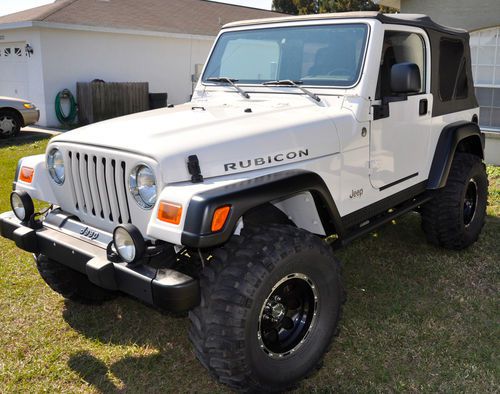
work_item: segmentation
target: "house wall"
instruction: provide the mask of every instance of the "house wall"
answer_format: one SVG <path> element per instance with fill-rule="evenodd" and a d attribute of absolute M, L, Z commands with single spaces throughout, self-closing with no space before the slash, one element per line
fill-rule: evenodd
<path fill-rule="evenodd" d="M 55 112 L 54 100 L 57 92 L 67 87 L 76 97 L 76 83 L 90 81 L 97 78 L 109 82 L 149 82 L 150 92 L 168 92 L 168 103 L 176 104 L 188 101 L 192 92 L 191 76 L 195 71 L 195 64 L 204 63 L 214 40 L 213 38 L 184 38 L 103 32 L 50 29 L 45 28 L 40 30 L 40 39 L 43 56 L 44 106 L 45 118 L 39 123 L 50 126 L 58 124 Z"/>
<path fill-rule="evenodd" d="M 500 24 L 500 0 L 438 0 L 401 0 L 401 12 L 406 13 L 422 13 L 431 16 L 433 20 L 441 24 L 449 26 L 462 28 L 471 31 L 483 28 L 496 26 Z M 381 4 L 386 4 L 382 0 Z"/>
<path fill-rule="evenodd" d="M 43 57 L 40 48 L 40 30 L 31 28 L 21 28 L 23 29 L 0 30 L 0 45 L 9 46 L 9 44 L 20 43 L 22 50 L 22 60 L 26 62 L 24 69 L 25 76 L 25 80 L 17 86 L 9 85 L 0 82 L 0 95 L 12 96 L 27 99 L 33 102 L 42 109 L 41 114 L 44 117 L 44 112 L 43 104 L 45 100 L 44 95 L 44 85 L 42 69 Z M 33 55 L 28 57 L 24 50 L 26 43 L 35 48 Z M 0 73 L 5 72 L 2 68 L 2 63 L 0 63 Z"/>
<path fill-rule="evenodd" d="M 498 74 L 500 70 L 500 54 L 494 55 L 500 47 L 500 38 L 494 36 L 495 30 L 489 28 L 500 27 L 500 0 L 415 0 L 400 0 L 401 12 L 408 13 L 420 13 L 429 15 L 435 21 L 441 24 L 465 29 L 471 32 L 472 62 L 476 91 L 481 107 L 480 125 L 486 135 L 485 161 L 490 164 L 500 165 L 500 134 L 498 130 L 498 119 L 500 115 L 500 88 Z"/>
<path fill-rule="evenodd" d="M 500 166 L 500 133 L 496 132 L 485 132 L 486 136 L 485 147 L 485 163 Z"/>

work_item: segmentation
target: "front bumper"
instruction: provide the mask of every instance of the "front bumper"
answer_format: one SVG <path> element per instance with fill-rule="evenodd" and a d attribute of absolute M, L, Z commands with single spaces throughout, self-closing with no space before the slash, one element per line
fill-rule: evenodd
<path fill-rule="evenodd" d="M 25 127 L 34 124 L 38 121 L 40 116 L 40 112 L 38 109 L 34 108 L 35 109 L 26 109 L 20 110 L 21 114 L 23 118 L 23 127 Z"/>
<path fill-rule="evenodd" d="M 198 280 L 172 269 L 157 269 L 144 265 L 133 267 L 121 262 L 117 263 L 112 262 L 107 259 L 106 249 L 66 233 L 47 226 L 35 230 L 21 223 L 11 211 L 0 215 L 0 235 L 14 241 L 18 247 L 26 251 L 37 254 L 42 254 L 70 268 L 85 274 L 91 282 L 103 288 L 121 291 L 149 304 L 171 311 L 178 312 L 189 310 L 198 304 L 200 296 Z"/>

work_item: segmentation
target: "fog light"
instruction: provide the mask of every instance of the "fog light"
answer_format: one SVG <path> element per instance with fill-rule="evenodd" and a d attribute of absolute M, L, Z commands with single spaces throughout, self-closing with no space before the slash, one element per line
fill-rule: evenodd
<path fill-rule="evenodd" d="M 16 217 L 23 222 L 29 221 L 34 213 L 34 205 L 32 200 L 28 193 L 21 191 L 13 191 L 10 196 L 11 207 Z"/>
<path fill-rule="evenodd" d="M 121 225 L 115 228 L 113 235 L 113 240 L 116 251 L 122 260 L 128 263 L 133 263 L 138 261 L 143 257 L 145 249 L 145 242 L 139 230 L 133 224 L 124 224 L 126 225 Z"/>

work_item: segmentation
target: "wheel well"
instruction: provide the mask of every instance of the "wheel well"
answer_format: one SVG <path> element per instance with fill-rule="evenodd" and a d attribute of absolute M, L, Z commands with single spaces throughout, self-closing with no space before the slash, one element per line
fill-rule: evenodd
<path fill-rule="evenodd" d="M 465 153 L 470 153 L 480 157 L 484 160 L 482 145 L 479 136 L 472 135 L 461 140 L 457 145 L 456 152 Z"/>
<path fill-rule="evenodd" d="M 21 114 L 17 109 L 9 107 L 2 107 L 0 110 L 0 114 L 4 112 L 9 113 L 10 113 L 16 116 L 21 126 L 21 127 L 25 127 L 23 118 Z"/>
<path fill-rule="evenodd" d="M 321 210 L 319 210 L 313 197 L 310 192 L 302 192 L 281 199 L 272 201 L 253 208 L 243 215 L 243 219 L 244 223 L 253 224 L 289 224 L 306 230 L 312 233 L 322 235 L 327 235 L 323 223 L 325 218 L 321 217 Z"/>
<path fill-rule="evenodd" d="M 277 224 L 284 224 L 295 225 L 295 223 L 291 220 L 287 214 L 272 204 L 270 203 L 265 203 L 249 210 L 243 215 L 243 219 L 244 225 L 254 225 Z"/>

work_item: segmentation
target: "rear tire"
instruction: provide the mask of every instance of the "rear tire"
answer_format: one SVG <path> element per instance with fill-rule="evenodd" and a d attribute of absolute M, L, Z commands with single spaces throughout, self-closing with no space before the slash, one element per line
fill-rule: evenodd
<path fill-rule="evenodd" d="M 8 138 L 16 136 L 20 131 L 22 123 L 20 117 L 16 112 L 9 110 L 0 110 L 0 138 Z"/>
<path fill-rule="evenodd" d="M 99 287 L 89 281 L 87 277 L 83 274 L 73 270 L 55 261 L 48 258 L 44 255 L 38 255 L 36 258 L 37 269 L 44 280 L 50 288 L 61 295 L 65 298 L 81 304 L 100 304 L 116 297 L 116 293 Z"/>
<path fill-rule="evenodd" d="M 422 207 L 422 226 L 430 243 L 449 249 L 456 250 L 464 249 L 477 241 L 485 221 L 488 189 L 488 181 L 484 165 L 480 157 L 467 153 L 456 153 L 450 171 L 446 186 L 438 191 L 436 197 Z"/>
<path fill-rule="evenodd" d="M 333 337 L 337 334 L 344 294 L 341 283 L 340 267 L 329 246 L 322 240 L 306 231 L 289 226 L 276 225 L 244 227 L 241 237 L 234 236 L 225 246 L 214 253 L 214 258 L 201 274 L 201 304 L 189 313 L 191 324 L 189 335 L 198 359 L 220 381 L 236 389 L 258 391 L 281 391 L 292 388 L 301 379 L 309 375 L 320 367 L 324 354 L 329 348 Z"/>

